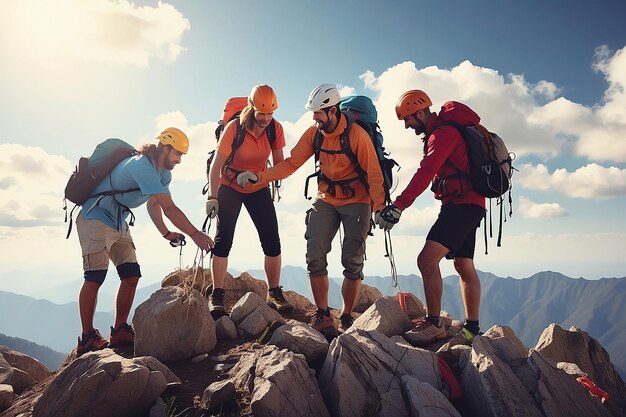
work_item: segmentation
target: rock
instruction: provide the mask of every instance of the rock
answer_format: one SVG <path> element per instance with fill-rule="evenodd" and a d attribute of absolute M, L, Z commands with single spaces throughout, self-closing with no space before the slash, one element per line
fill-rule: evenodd
<path fill-rule="evenodd" d="M 573 378 L 563 371 L 555 368 L 550 361 L 545 358 L 539 352 L 535 351 L 530 354 L 528 362 L 535 373 L 536 384 L 537 388 L 534 394 L 535 399 L 546 416 L 591 417 L 610 417 L 611 415 L 598 398 L 593 397 Z"/>
<path fill-rule="evenodd" d="M 231 340 L 235 340 L 239 338 L 239 334 L 235 324 L 228 316 L 223 316 L 218 319 L 215 322 L 217 338 L 220 342 Z"/>
<path fill-rule="evenodd" d="M 425 307 L 422 302 L 418 297 L 411 293 L 398 293 L 397 297 L 395 297 L 398 301 L 401 308 L 404 312 L 406 312 L 410 319 L 414 319 L 418 317 L 425 317 L 427 312 Z"/>
<path fill-rule="evenodd" d="M 600 388 L 608 392 L 612 398 L 626 398 L 626 387 L 621 377 L 617 374 L 608 354 L 598 341 L 592 338 L 585 332 L 575 327 L 566 330 L 553 323 L 544 330 L 534 349 L 547 358 L 551 359 L 555 364 L 559 362 L 569 362 L 574 363 Z"/>
<path fill-rule="evenodd" d="M 277 312 L 268 306 L 263 299 L 253 292 L 247 292 L 233 307 L 230 316 L 231 320 L 237 325 L 238 330 L 242 332 L 247 337 L 256 336 L 260 334 L 273 322 L 284 324 L 286 320 Z"/>
<path fill-rule="evenodd" d="M 383 295 L 378 288 L 370 286 L 366 284 L 361 285 L 360 293 L 358 299 L 353 308 L 353 311 L 357 313 L 362 313 L 368 309 L 376 300 L 383 297 Z"/>
<path fill-rule="evenodd" d="M 499 352 L 503 353 L 509 361 L 517 360 L 520 366 L 525 363 L 526 355 L 520 356 L 514 342 L 505 339 L 495 340 L 482 336 L 475 336 L 470 353 L 461 357 L 460 365 L 462 370 L 460 377 L 460 381 L 464 396 L 467 400 L 471 415 L 491 417 L 501 416 L 514 417 L 545 417 L 538 407 L 534 399 L 524 385 L 505 361 L 499 357 Z M 517 358 L 513 355 L 517 353 Z"/>
<path fill-rule="evenodd" d="M 403 399 L 401 388 L 401 378 L 405 375 L 409 375 L 440 390 L 442 386 L 437 357 L 433 352 L 408 346 L 401 346 L 380 332 L 357 329 L 346 333 L 333 340 L 319 376 L 319 385 L 331 415 L 336 417 L 363 416 L 374 410 L 380 410 L 376 415 L 383 417 L 410 416 L 408 404 Z"/>
<path fill-rule="evenodd" d="M 150 409 L 149 413 L 149 417 L 168 417 L 166 413 L 166 406 L 164 402 L 161 397 L 158 397 L 153 405 Z"/>
<path fill-rule="evenodd" d="M 165 366 L 160 364 L 159 369 L 149 367 L 145 364 L 155 364 L 154 359 L 145 360 L 126 359 L 116 354 L 110 348 L 99 351 L 86 353 L 59 372 L 46 388 L 33 410 L 33 417 L 133 417 L 143 412 L 163 393 L 167 386 L 166 376 L 160 371 Z"/>
<path fill-rule="evenodd" d="M 408 375 L 404 375 L 401 379 L 401 385 L 403 392 L 403 396 L 409 404 L 409 416 L 430 417 L 462 417 L 459 413 L 443 394 L 427 383 L 421 383 L 418 379 Z"/>
<path fill-rule="evenodd" d="M 0 384 L 0 414 L 7 409 L 13 404 L 13 399 L 14 391 L 12 386 L 8 384 Z"/>
<path fill-rule="evenodd" d="M 329 417 L 316 381 L 314 372 L 307 365 L 304 356 L 270 346 L 265 346 L 256 352 L 242 355 L 238 363 L 231 371 L 231 379 L 238 391 L 250 399 L 251 414 L 257 416 L 299 417 L 304 416 Z"/>
<path fill-rule="evenodd" d="M 203 296 L 207 295 L 206 291 L 212 282 L 211 269 L 204 270 L 201 268 L 180 269 L 171 273 L 164 278 L 161 283 L 161 287 L 164 288 L 168 286 L 177 286 L 186 290 L 195 289 L 200 292 Z"/>
<path fill-rule="evenodd" d="M 210 314 L 206 301 L 197 290 L 186 291 L 179 287 L 166 287 L 157 291 L 146 301 L 137 307 L 134 314 L 133 323 L 136 333 L 134 349 L 137 356 L 144 355 L 152 356 L 164 362 L 186 359 L 204 353 L 208 353 L 216 346 L 217 340 L 215 329 L 215 324 Z"/>
<path fill-rule="evenodd" d="M 273 334 L 267 345 L 274 345 L 282 349 L 286 349 L 305 356 L 309 364 L 316 362 L 319 358 L 325 356 L 328 350 L 329 344 L 325 337 L 307 325 L 301 324 L 294 325 L 292 324 L 287 324 L 278 328 Z"/>
<path fill-rule="evenodd" d="M 354 320 L 353 324 L 346 333 L 352 332 L 358 329 L 369 331 L 377 331 L 389 337 L 402 334 L 411 328 L 411 323 L 407 314 L 401 308 L 396 298 L 386 298 L 380 298 L 373 303 L 364 313 Z"/>
<path fill-rule="evenodd" d="M 234 400 L 236 393 L 235 385 L 229 379 L 224 381 L 220 381 L 210 384 L 204 391 L 201 404 L 204 409 L 211 410 L 218 409 L 223 405 Z"/>
<path fill-rule="evenodd" d="M 15 393 L 19 394 L 23 391 L 51 375 L 51 372 L 39 361 L 29 356 L 11 349 L 3 345 L 0 345 L 0 384 L 7 384 L 12 386 Z"/>

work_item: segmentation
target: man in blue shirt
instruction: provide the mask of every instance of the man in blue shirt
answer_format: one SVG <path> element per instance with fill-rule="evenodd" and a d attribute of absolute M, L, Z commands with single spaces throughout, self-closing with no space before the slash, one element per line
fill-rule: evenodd
<path fill-rule="evenodd" d="M 189 145 L 188 137 L 177 128 L 167 128 L 158 137 L 158 144 L 145 144 L 140 149 L 140 155 L 127 158 L 120 162 L 95 190 L 94 194 L 104 191 L 138 189 L 134 191 L 90 198 L 83 205 L 76 222 L 83 258 L 84 282 L 79 295 L 79 308 L 82 327 L 82 337 L 78 339 L 77 355 L 100 349 L 134 343 L 134 330 L 127 322 L 138 281 L 141 276 L 140 267 L 136 258 L 135 248 L 126 220 L 131 210 L 147 202 L 147 209 L 151 219 L 161 235 L 171 242 L 179 242 L 185 238 L 182 233 L 169 231 L 163 220 L 163 213 L 179 229 L 190 237 L 201 250 L 207 251 L 213 247 L 213 241 L 194 226 L 172 200 L 169 190 L 172 169 L 181 161 L 182 155 L 187 153 Z M 117 294 L 115 322 L 111 329 L 110 341 L 105 340 L 93 325 L 93 321 L 99 288 L 104 281 L 110 260 L 115 264 L 121 281 Z"/>

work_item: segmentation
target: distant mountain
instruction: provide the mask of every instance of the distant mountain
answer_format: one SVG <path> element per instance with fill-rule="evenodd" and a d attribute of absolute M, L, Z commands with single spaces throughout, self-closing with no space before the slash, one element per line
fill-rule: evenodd
<path fill-rule="evenodd" d="M 53 350 L 46 346 L 42 346 L 21 338 L 10 337 L 0 333 L 0 344 L 18 352 L 21 352 L 38 360 L 46 366 L 49 370 L 54 371 L 60 367 L 66 356 L 65 354 Z"/>
<path fill-rule="evenodd" d="M 68 353 L 76 346 L 81 330 L 77 302 L 58 305 L 46 300 L 41 300 L 8 292 L 0 291 L 0 332 L 10 336 L 22 338 L 51 348 L 59 352 Z M 97 312 L 94 321 L 95 326 L 100 329 L 104 337 L 108 336 L 109 328 L 113 323 L 114 316 L 109 313 Z"/>

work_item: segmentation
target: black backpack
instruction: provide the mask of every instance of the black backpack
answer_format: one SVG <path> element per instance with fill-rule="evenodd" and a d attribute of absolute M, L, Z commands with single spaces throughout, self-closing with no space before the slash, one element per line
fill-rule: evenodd
<path fill-rule="evenodd" d="M 451 179 L 464 179 L 470 182 L 475 192 L 489 199 L 491 214 L 491 199 L 496 199 L 496 204 L 500 206 L 500 219 L 497 246 L 501 246 L 503 218 L 506 223 L 506 214 L 504 210 L 504 196 L 509 190 L 509 217 L 513 215 L 511 191 L 512 185 L 511 178 L 515 169 L 512 165 L 515 154 L 509 152 L 504 142 L 496 133 L 490 132 L 481 125 L 464 125 L 451 121 L 445 121 L 436 125 L 434 129 L 444 126 L 451 126 L 458 130 L 466 145 L 470 172 L 463 171 L 456 167 L 447 160 L 446 163 L 456 170 L 455 174 L 440 178 L 438 182 L 443 185 L 447 181 Z M 485 224 L 485 254 L 487 254 L 487 228 Z M 493 236 L 491 218 L 490 214 L 490 235 Z"/>
<path fill-rule="evenodd" d="M 315 155 L 316 172 L 307 177 L 305 187 L 305 197 L 309 200 L 308 191 L 309 180 L 314 177 L 328 185 L 327 192 L 335 196 L 335 189 L 338 185 L 348 197 L 353 195 L 354 191 L 350 184 L 358 179 L 369 192 L 369 184 L 367 180 L 367 174 L 360 164 L 349 143 L 349 135 L 352 124 L 356 123 L 367 132 L 374 146 L 383 177 L 383 186 L 385 194 L 385 204 L 391 204 L 391 194 L 393 186 L 393 170 L 394 166 L 400 167 L 396 161 L 390 158 L 383 145 L 383 137 L 377 121 L 377 111 L 371 99 L 366 96 L 359 95 L 343 98 L 340 103 L 340 108 L 347 121 L 347 127 L 340 136 L 341 150 L 337 151 L 322 149 L 324 135 L 318 130 L 313 143 Z M 346 155 L 355 166 L 355 172 L 358 176 L 338 181 L 332 181 L 321 172 L 319 166 L 319 157 L 321 152 L 335 154 L 341 153 Z"/>

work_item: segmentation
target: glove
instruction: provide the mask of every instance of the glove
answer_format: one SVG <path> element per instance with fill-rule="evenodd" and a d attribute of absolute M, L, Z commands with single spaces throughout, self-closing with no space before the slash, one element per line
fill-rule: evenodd
<path fill-rule="evenodd" d="M 175 232 L 169 232 L 162 236 L 169 241 L 169 243 L 172 247 L 185 246 L 186 244 L 185 237 L 183 234 Z"/>
<path fill-rule="evenodd" d="M 248 182 L 253 183 L 257 183 L 258 179 L 257 175 L 251 172 L 247 171 L 238 174 L 236 180 L 238 185 L 242 187 L 246 187 L 248 184 Z"/>
<path fill-rule="evenodd" d="M 379 225 L 380 229 L 391 230 L 394 225 L 399 222 L 400 217 L 402 212 L 399 208 L 392 204 L 391 204 L 386 207 L 380 211 L 375 213 L 375 222 Z"/>
<path fill-rule="evenodd" d="M 212 219 L 213 217 L 214 219 L 217 214 L 219 209 L 219 204 L 217 199 L 213 197 L 209 197 L 209 198 L 206 203 L 206 213 L 208 217 Z"/>

